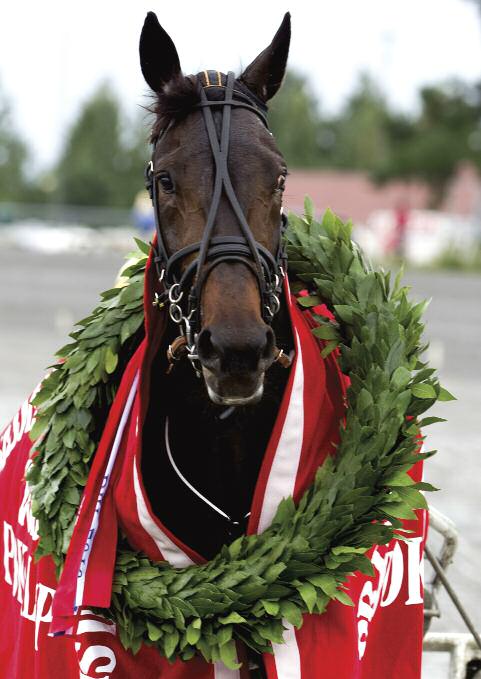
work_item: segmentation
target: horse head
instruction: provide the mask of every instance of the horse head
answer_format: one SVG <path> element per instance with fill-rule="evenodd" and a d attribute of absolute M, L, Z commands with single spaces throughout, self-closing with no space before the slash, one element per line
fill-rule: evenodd
<path fill-rule="evenodd" d="M 140 39 L 141 68 L 146 81 L 155 94 L 154 111 L 156 115 L 151 138 L 154 148 L 148 171 L 148 179 L 156 213 L 158 273 L 164 287 L 164 303 L 170 306 L 170 315 L 182 328 L 190 358 L 204 378 L 210 398 L 217 404 L 240 405 L 257 402 L 262 397 L 265 372 L 276 358 L 276 341 L 271 322 L 278 308 L 283 276 L 281 240 L 282 196 L 287 172 L 285 162 L 266 123 L 266 103 L 279 90 L 285 71 L 290 39 L 290 15 L 286 14 L 270 45 L 237 77 L 216 71 L 204 71 L 194 76 L 183 76 L 175 45 L 153 13 L 148 13 Z"/>

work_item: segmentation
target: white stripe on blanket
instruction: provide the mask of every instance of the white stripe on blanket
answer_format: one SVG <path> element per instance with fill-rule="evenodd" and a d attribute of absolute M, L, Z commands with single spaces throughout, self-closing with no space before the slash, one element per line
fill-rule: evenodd
<path fill-rule="evenodd" d="M 273 644 L 274 656 L 277 674 L 277 679 L 301 679 L 301 668 L 300 655 L 294 627 L 284 619 L 282 624 L 287 628 L 284 635 L 285 644 Z"/>
<path fill-rule="evenodd" d="M 144 529 L 154 542 L 164 558 L 172 565 L 177 568 L 181 568 L 189 566 L 194 563 L 189 556 L 168 537 L 155 522 L 146 504 L 139 481 L 136 463 L 136 459 L 134 456 L 133 465 L 134 488 L 135 492 L 138 516 L 141 524 Z"/>
<path fill-rule="evenodd" d="M 102 505 L 109 483 L 112 471 L 118 452 L 126 424 L 128 420 L 136 393 L 139 380 L 139 372 L 137 372 L 133 381 L 126 404 L 124 408 L 114 441 L 102 482 L 90 528 L 85 546 L 76 588 L 75 604 L 76 610 L 83 605 L 83 597 L 88 564 L 93 544 L 99 524 L 99 519 L 101 512 Z"/>
<path fill-rule="evenodd" d="M 214 671 L 215 679 L 240 679 L 240 674 L 239 670 L 232 670 L 228 668 L 221 662 L 216 662 L 214 666 Z"/>
<path fill-rule="evenodd" d="M 263 532 L 270 524 L 282 499 L 293 495 L 302 449 L 304 429 L 304 376 L 302 354 L 298 333 L 295 331 L 296 349 L 295 372 L 291 394 L 286 416 L 268 480 L 257 533 Z"/>

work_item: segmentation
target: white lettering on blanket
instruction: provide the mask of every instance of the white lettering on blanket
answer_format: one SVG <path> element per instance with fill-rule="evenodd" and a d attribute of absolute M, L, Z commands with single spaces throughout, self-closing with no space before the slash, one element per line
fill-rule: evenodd
<path fill-rule="evenodd" d="M 3 525 L 3 556 L 4 580 L 11 589 L 12 598 L 16 599 L 20 607 L 19 613 L 22 618 L 35 624 L 35 651 L 39 651 L 39 640 L 48 635 L 48 626 L 52 619 L 52 606 L 55 589 L 36 581 L 31 548 L 15 535 L 14 527 L 4 520 Z M 101 632 L 116 636 L 116 624 L 97 619 L 82 618 L 78 623 L 75 638 L 81 640 L 74 643 L 79 665 L 79 679 L 108 679 L 117 665 L 117 660 L 113 649 L 103 643 L 89 644 L 85 633 L 93 634 Z M 24 403 L 8 426 L 0 434 L 0 472 L 3 470 L 10 455 L 35 423 L 36 410 L 31 404 L 39 386 Z M 23 498 L 19 506 L 17 517 L 18 525 L 26 529 L 35 544 L 39 540 L 38 521 L 32 514 L 32 499 L 30 489 L 24 482 Z M 32 463 L 32 459 L 27 459 L 25 474 Z M 81 615 L 89 615 L 92 611 L 82 611 Z"/>
<path fill-rule="evenodd" d="M 104 679 L 108 679 L 111 675 L 110 673 L 116 668 L 116 660 L 114 652 L 109 647 L 102 645 L 94 645 L 88 647 L 83 653 L 79 661 L 80 667 L 80 679 L 90 679 L 94 677 L 98 677 Z M 105 660 L 105 664 L 96 664 L 94 670 L 92 666 L 100 659 Z M 80 644 L 76 643 L 75 646 L 80 648 Z M 108 672 L 110 674 L 104 674 Z"/>
<path fill-rule="evenodd" d="M 104 643 L 102 644 L 89 645 L 84 647 L 82 641 L 76 641 L 75 646 L 78 656 L 80 671 L 80 679 L 90 679 L 97 677 L 104 679 L 108 679 L 117 665 L 117 660 L 114 651 Z M 78 624 L 76 632 L 76 637 L 81 639 L 81 635 L 89 633 L 104 633 L 116 635 L 116 628 L 115 624 L 105 620 L 99 619 L 97 616 L 93 618 L 87 617 L 81 618 Z M 81 613 L 82 616 L 90 616 L 93 612 L 86 610 Z M 103 661 L 103 664 L 98 664 L 99 659 Z"/>
<path fill-rule="evenodd" d="M 37 541 L 39 539 L 38 528 L 39 527 L 38 520 L 33 516 L 32 509 L 32 500 L 30 488 L 27 483 L 25 484 L 24 495 L 18 513 L 18 524 L 26 528 L 33 541 Z M 29 468 L 32 464 L 32 460 L 28 459 L 25 469 L 25 474 L 27 474 Z"/>
<path fill-rule="evenodd" d="M 7 460 L 11 453 L 24 435 L 30 431 L 34 423 L 35 408 L 29 403 L 33 398 L 38 388 L 23 404 L 3 433 L 0 440 L 0 472 L 4 468 Z"/>
<path fill-rule="evenodd" d="M 15 536 L 12 526 L 4 520 L 4 576 L 6 583 L 12 587 L 12 596 L 16 598 L 20 605 L 20 616 L 35 623 L 35 650 L 38 650 L 38 638 L 41 623 L 49 623 L 52 618 L 52 603 L 55 590 L 40 583 L 35 583 L 31 575 L 32 556 L 28 552 L 28 547 L 20 539 Z"/>
<path fill-rule="evenodd" d="M 42 623 L 50 623 L 52 619 L 52 606 L 55 590 L 39 582 L 35 582 L 32 570 L 32 556 L 28 551 L 28 546 L 15 535 L 13 528 L 8 522 L 4 521 L 3 540 L 4 557 L 3 561 L 5 582 L 11 587 L 12 597 L 16 598 L 20 606 L 20 617 L 35 623 L 35 650 L 39 651 L 39 633 L 48 635 L 48 629 L 41 628 Z M 86 644 L 75 641 L 75 648 L 77 652 L 80 670 L 80 679 L 90 679 L 96 677 L 107 679 L 118 664 L 113 650 L 104 644 Z M 75 637 L 80 640 L 84 634 L 101 632 L 115 635 L 116 629 L 115 624 L 97 619 L 90 619 L 80 618 Z M 24 498 L 18 515 L 24 519 L 29 510 L 22 510 L 26 503 Z M 90 611 L 84 611 L 82 615 L 90 614 Z M 99 659 L 105 662 L 98 664 Z"/>
<path fill-rule="evenodd" d="M 378 574 L 377 585 L 374 578 L 365 582 L 360 595 L 357 612 L 358 624 L 358 648 L 359 658 L 363 657 L 366 649 L 369 627 L 378 607 L 387 607 L 396 600 L 400 592 L 406 569 L 402 550 L 399 542 L 395 542 L 393 548 L 381 556 L 376 548 L 370 560 Z M 407 549 L 407 559 L 408 597 L 404 603 L 408 605 L 423 604 L 423 587 L 424 577 L 422 551 L 422 537 L 416 537 L 406 541 Z"/>

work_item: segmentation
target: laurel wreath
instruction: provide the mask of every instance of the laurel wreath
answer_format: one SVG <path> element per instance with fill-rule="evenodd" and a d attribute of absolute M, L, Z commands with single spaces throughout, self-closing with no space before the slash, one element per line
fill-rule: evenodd
<path fill-rule="evenodd" d="M 415 509 L 428 507 L 421 490 L 436 490 L 428 483 L 415 483 L 407 473 L 414 463 L 436 452 L 418 453 L 420 429 L 442 418 L 419 418 L 436 400 L 452 400 L 452 395 L 440 386 L 434 370 L 421 361 L 423 325 L 421 319 L 426 303 L 411 304 L 398 274 L 392 286 L 390 273 L 372 270 L 351 238 L 351 227 L 328 210 L 320 223 L 315 220 L 312 202 L 306 198 L 304 218 L 290 214 L 286 239 L 292 283 L 316 292 L 298 300 L 303 307 L 314 307 L 323 301 L 334 314 L 334 322 L 313 313 L 318 326 L 311 332 L 324 342 L 324 356 L 339 346 L 341 369 L 351 378 L 347 409 L 335 458 L 329 458 L 317 471 L 314 482 L 296 507 L 292 498 L 282 500 L 271 526 L 260 535 L 244 536 L 226 547 L 209 563 L 176 570 L 166 563 L 154 563 L 121 541 L 117 556 L 111 607 L 107 614 L 115 620 L 122 644 L 136 652 L 143 643 L 155 645 L 166 658 L 188 660 L 199 652 L 209 662 L 222 660 L 228 668 L 238 668 L 235 641 L 239 639 L 259 653 L 272 651 L 272 643 L 282 643 L 285 620 L 299 629 L 305 613 L 322 614 L 331 600 L 353 605 L 344 587 L 348 577 L 357 571 L 372 575 L 372 566 L 365 554 L 373 545 L 406 538 L 401 519 L 415 519 Z M 55 365 L 32 403 L 39 409 L 31 435 L 36 453 L 28 477 L 41 537 L 36 556 L 51 555 L 60 569 L 70 542 L 75 516 L 108 408 L 113 400 L 124 367 L 140 341 L 143 330 L 143 278 L 149 246 L 139 240 L 134 262 L 124 272 L 123 286 L 103 293 L 101 303 L 71 336 L 74 341 L 56 353 L 63 360 Z"/>

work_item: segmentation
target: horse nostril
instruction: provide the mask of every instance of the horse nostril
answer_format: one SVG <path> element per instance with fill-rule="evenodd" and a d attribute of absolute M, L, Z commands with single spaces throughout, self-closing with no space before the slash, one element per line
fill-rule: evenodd
<path fill-rule="evenodd" d="M 217 353 L 214 346 L 212 342 L 212 338 L 211 331 L 207 329 L 203 329 L 199 335 L 197 345 L 198 354 L 201 361 L 206 362 L 215 358 Z"/>
<path fill-rule="evenodd" d="M 266 360 L 272 359 L 274 354 L 275 340 L 275 336 L 272 328 L 268 327 L 266 331 L 266 342 L 262 352 L 261 357 Z"/>

